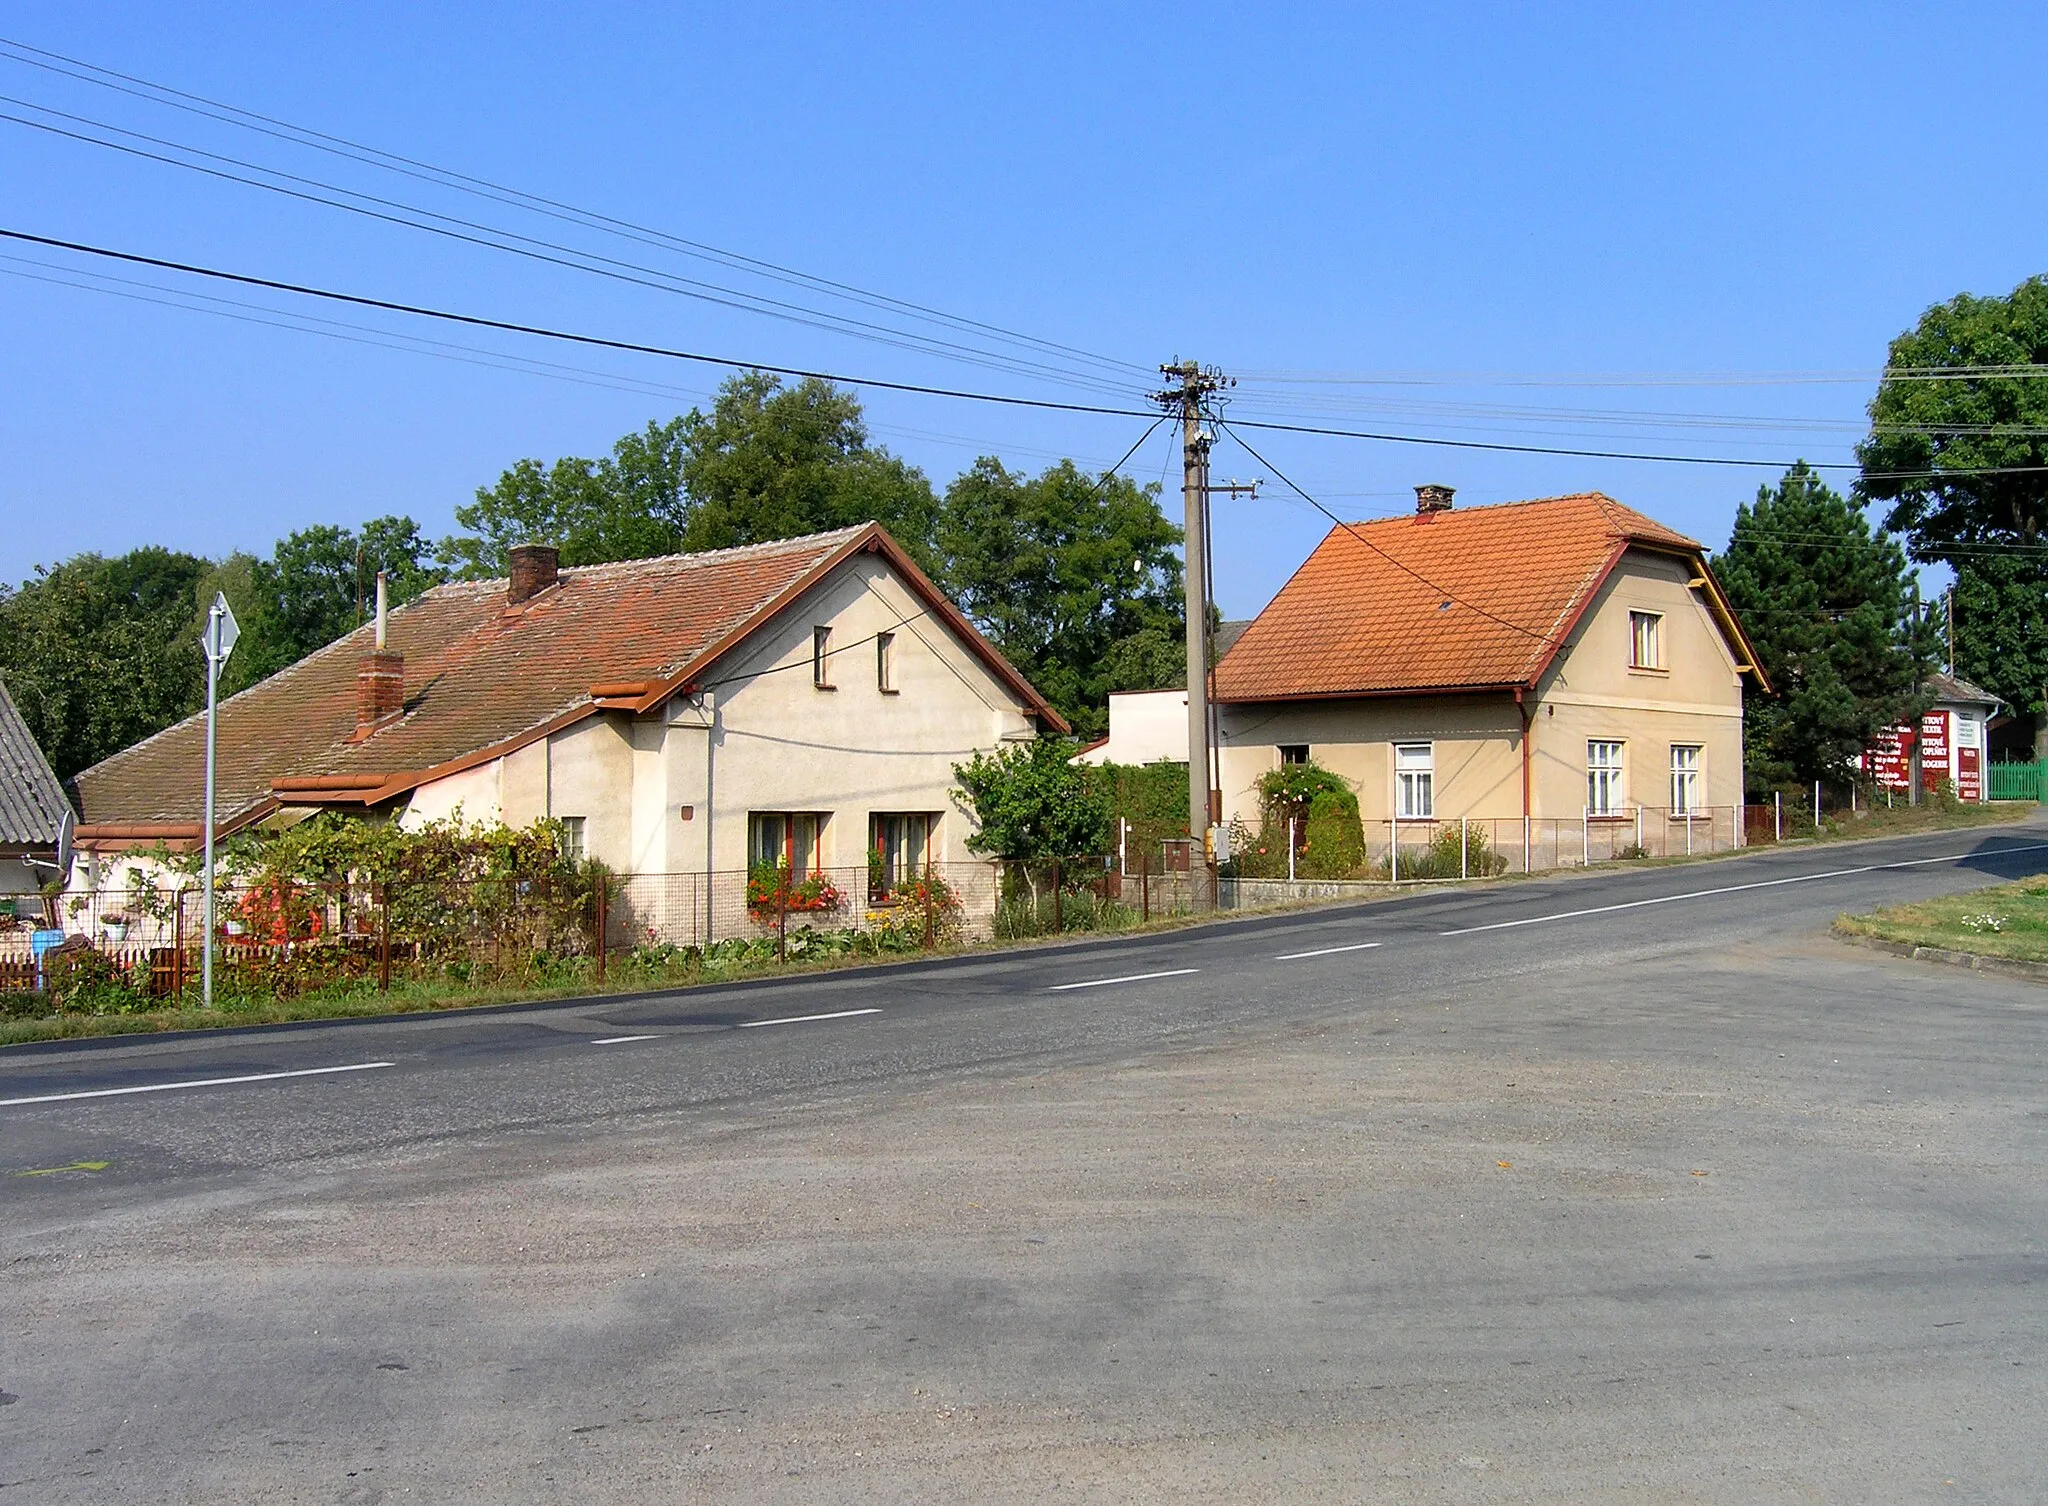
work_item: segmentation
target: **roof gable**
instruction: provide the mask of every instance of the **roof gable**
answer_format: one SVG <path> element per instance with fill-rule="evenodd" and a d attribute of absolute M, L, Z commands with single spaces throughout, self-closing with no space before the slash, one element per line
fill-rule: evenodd
<path fill-rule="evenodd" d="M 356 738 L 356 677 L 375 632 L 368 624 L 221 704 L 217 808 L 224 828 L 265 813 L 281 789 L 294 798 L 346 795 L 355 803 L 379 803 L 442 774 L 487 760 L 606 708 L 646 711 L 692 681 L 845 559 L 866 549 L 886 554 L 911 588 L 1039 715 L 1063 727 L 1041 696 L 976 632 L 877 524 L 735 549 L 562 569 L 557 583 L 516 606 L 508 604 L 505 580 L 453 583 L 435 588 L 390 614 L 387 646 L 404 657 L 405 700 L 402 714 L 367 737 Z M 204 714 L 194 716 L 82 773 L 78 782 L 86 819 L 93 824 L 197 821 L 203 804 Z"/>
<path fill-rule="evenodd" d="M 1226 702 L 1533 686 L 1559 652 L 1577 619 L 1630 546 L 1681 555 L 1705 571 L 1700 544 L 1597 492 L 1400 517 L 1335 527 L 1224 657 L 1216 671 L 1216 696 Z M 1754 662 L 1715 587 L 1716 619 L 1744 666 Z"/>

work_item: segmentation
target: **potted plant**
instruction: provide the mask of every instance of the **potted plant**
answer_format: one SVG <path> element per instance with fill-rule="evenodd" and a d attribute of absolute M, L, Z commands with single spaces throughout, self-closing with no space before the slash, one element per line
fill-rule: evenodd
<path fill-rule="evenodd" d="M 125 941 L 128 933 L 128 917 L 123 912 L 110 912 L 100 917 L 100 927 L 103 937 L 108 943 L 117 945 Z"/>

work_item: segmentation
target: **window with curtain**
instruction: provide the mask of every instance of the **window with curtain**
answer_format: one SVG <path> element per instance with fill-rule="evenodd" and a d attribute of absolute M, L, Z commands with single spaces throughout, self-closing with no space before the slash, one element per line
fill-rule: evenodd
<path fill-rule="evenodd" d="M 749 867 L 787 864 L 793 878 L 802 879 L 818 874 L 822 869 L 822 833 L 827 818 L 824 814 L 789 812 L 754 812 L 749 815 Z"/>
<path fill-rule="evenodd" d="M 1664 667 L 1661 651 L 1661 615 L 1647 612 L 1631 611 L 1629 615 L 1631 630 L 1631 649 L 1630 668 L 1659 669 Z"/>
<path fill-rule="evenodd" d="M 1698 745 L 1671 745 L 1671 777 L 1670 804 L 1673 814 L 1690 814 L 1701 805 L 1701 762 L 1702 748 Z"/>
<path fill-rule="evenodd" d="M 1588 785 L 1587 808 L 1589 813 L 1596 816 L 1621 813 L 1625 799 L 1623 779 L 1623 742 L 1594 740 L 1588 742 Z"/>
<path fill-rule="evenodd" d="M 934 813 L 873 813 L 871 817 L 870 852 L 871 887 L 879 886 L 880 895 L 917 876 L 929 867 L 937 818 Z"/>

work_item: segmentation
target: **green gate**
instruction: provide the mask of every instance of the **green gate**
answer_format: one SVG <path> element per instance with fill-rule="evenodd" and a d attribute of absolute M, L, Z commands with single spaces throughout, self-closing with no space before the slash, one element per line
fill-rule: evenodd
<path fill-rule="evenodd" d="M 2042 801 L 2048 797 L 2048 761 L 1993 763 L 1987 766 L 1988 781 L 1987 794 L 1990 800 L 2027 800 Z"/>

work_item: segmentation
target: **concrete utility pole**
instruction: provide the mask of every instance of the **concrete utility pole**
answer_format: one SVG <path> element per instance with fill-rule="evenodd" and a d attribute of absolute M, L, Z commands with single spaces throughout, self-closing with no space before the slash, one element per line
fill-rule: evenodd
<path fill-rule="evenodd" d="M 1210 492 L 1208 459 L 1213 437 L 1205 426 L 1204 400 L 1233 383 L 1215 368 L 1204 368 L 1194 361 L 1177 361 L 1160 367 L 1161 373 L 1178 384 L 1155 394 L 1155 401 L 1181 418 L 1183 433 L 1185 545 L 1186 656 L 1188 693 L 1190 836 L 1201 844 L 1202 860 L 1198 868 L 1191 855 L 1189 870 L 1192 903 L 1197 912 L 1214 908 L 1216 892 L 1216 825 L 1221 816 L 1210 803 L 1212 758 L 1209 695 L 1209 557 L 1208 500 Z M 1253 488 L 1234 484 L 1214 489 L 1237 494 Z"/>

